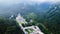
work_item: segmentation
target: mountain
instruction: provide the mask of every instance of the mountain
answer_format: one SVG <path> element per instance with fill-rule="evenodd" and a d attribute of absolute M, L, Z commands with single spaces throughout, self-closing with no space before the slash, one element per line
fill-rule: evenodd
<path fill-rule="evenodd" d="M 15 4 L 11 5 L 1 5 L 0 8 L 1 6 L 0 11 L 0 16 L 5 16 L 16 15 L 18 13 L 20 13 L 24 15 L 25 14 L 31 13 L 32 12 L 36 13 L 45 14 L 43 13 L 47 11 L 45 11 L 51 4 L 52 3 L 45 2 L 43 3 L 39 3 L 41 4 L 35 3 L 31 4 L 27 3 L 24 5 L 24 3 Z"/>
<path fill-rule="evenodd" d="M 44 17 L 44 15 L 48 13 L 46 12 L 52 7 L 54 6 L 51 6 L 58 3 L 53 3 L 45 2 L 43 3 L 31 3 L 33 4 L 27 3 L 22 3 L 10 5 L 1 5 L 0 8 L 1 6 L 0 11 L 0 16 L 6 17 L 10 17 L 11 15 L 15 15 L 16 16 L 19 12 L 22 16 L 25 15 L 26 15 L 33 12 L 34 13 L 37 15 L 42 16 L 40 17 Z"/>

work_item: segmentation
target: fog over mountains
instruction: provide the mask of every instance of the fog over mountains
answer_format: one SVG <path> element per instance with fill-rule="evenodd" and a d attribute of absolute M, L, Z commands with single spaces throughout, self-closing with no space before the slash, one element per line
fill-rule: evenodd
<path fill-rule="evenodd" d="M 25 2 L 21 2 L 21 3 L 9 4 L 1 4 L 0 2 L 0 16 L 5 16 L 6 14 L 6 16 L 10 15 L 14 15 L 18 13 L 24 13 L 33 12 L 37 12 L 42 14 L 43 13 L 47 11 L 45 10 L 49 10 L 46 8 L 49 8 L 52 4 L 56 4 L 55 3 L 47 2 L 36 3 L 36 2 L 31 3 Z M 56 1 L 56 3 L 57 3 L 57 2 Z"/>

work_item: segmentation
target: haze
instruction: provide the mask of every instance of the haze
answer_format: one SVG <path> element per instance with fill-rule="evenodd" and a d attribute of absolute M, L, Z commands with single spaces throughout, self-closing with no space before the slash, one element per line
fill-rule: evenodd
<path fill-rule="evenodd" d="M 0 2 L 1 6 L 3 4 L 7 5 L 6 4 L 10 5 L 11 4 L 23 3 L 25 2 L 30 3 L 38 3 L 49 2 L 55 2 L 53 3 L 60 1 L 58 0 L 0 0 Z"/>

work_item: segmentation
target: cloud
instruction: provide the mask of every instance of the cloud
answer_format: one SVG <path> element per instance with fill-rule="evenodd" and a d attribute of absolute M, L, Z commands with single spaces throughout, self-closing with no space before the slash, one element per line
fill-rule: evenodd
<path fill-rule="evenodd" d="M 26 2 L 27 3 L 36 3 L 34 2 L 38 3 L 49 2 L 53 2 L 54 3 L 60 1 L 58 0 L 0 0 L 0 4 L 11 4 L 22 3 Z"/>
<path fill-rule="evenodd" d="M 47 2 L 56 2 L 60 1 L 60 0 L 28 0 L 31 2 L 40 2 L 38 3 Z"/>
<path fill-rule="evenodd" d="M 22 1 L 20 0 L 0 0 L 0 4 L 11 4 L 20 3 Z"/>

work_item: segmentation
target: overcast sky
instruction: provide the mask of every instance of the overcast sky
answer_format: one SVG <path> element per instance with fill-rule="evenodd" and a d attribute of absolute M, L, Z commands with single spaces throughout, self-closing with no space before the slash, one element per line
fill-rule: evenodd
<path fill-rule="evenodd" d="M 35 2 L 39 3 L 46 2 L 56 2 L 60 0 L 0 0 L 0 4 L 14 4 L 18 3 L 29 2 L 30 3 Z"/>

